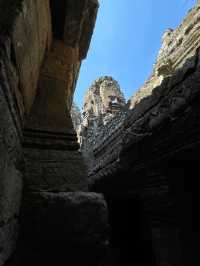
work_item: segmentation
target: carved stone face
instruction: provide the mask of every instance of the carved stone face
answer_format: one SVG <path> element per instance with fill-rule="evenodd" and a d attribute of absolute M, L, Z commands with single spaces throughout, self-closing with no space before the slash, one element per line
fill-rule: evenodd
<path fill-rule="evenodd" d="M 113 106 L 114 107 L 119 108 L 126 103 L 121 92 L 118 84 L 116 81 L 107 79 L 103 81 L 100 87 L 100 94 L 102 99 L 103 107 L 105 113 L 112 113 Z"/>
<path fill-rule="evenodd" d="M 104 118 L 113 114 L 117 112 L 124 104 L 125 106 L 125 100 L 121 91 L 119 85 L 115 80 L 110 77 L 104 77 L 95 81 L 95 82 L 89 90 L 85 96 L 84 106 L 83 111 L 83 115 L 84 119 L 83 122 L 84 126 L 88 126 L 89 122 L 88 120 L 94 119 L 98 117 L 103 116 Z"/>

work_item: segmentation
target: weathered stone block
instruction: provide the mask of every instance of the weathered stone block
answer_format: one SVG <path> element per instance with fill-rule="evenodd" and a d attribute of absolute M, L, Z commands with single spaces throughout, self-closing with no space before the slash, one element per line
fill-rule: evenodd
<path fill-rule="evenodd" d="M 23 207 L 22 228 L 22 246 L 26 249 L 23 253 L 23 261 L 31 263 L 32 257 L 39 259 L 39 263 L 45 262 L 50 264 L 57 263 L 59 266 L 59 263 L 65 261 L 69 265 L 91 265 L 93 266 L 98 264 L 104 254 L 107 243 L 107 231 L 108 227 L 107 206 L 102 195 L 94 193 L 75 192 L 67 193 L 52 193 L 40 192 L 38 193 L 31 193 L 25 198 Z"/>
<path fill-rule="evenodd" d="M 29 190 L 36 191 L 40 190 L 51 191 L 74 191 L 78 190 L 87 191 L 86 168 L 82 159 L 81 154 L 77 151 L 70 151 L 47 149 L 49 150 L 37 149 L 25 149 L 25 187 Z"/>

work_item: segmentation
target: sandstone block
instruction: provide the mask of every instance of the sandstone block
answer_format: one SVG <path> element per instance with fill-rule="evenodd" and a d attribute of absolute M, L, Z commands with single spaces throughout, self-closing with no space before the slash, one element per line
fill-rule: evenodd
<path fill-rule="evenodd" d="M 41 262 L 44 260 L 52 265 L 53 262 L 58 265 L 63 260 L 68 262 L 68 265 L 98 265 L 98 262 L 104 254 L 107 242 L 107 232 L 108 226 L 107 207 L 105 202 L 103 196 L 95 193 L 73 192 L 67 193 L 54 193 L 41 192 L 29 194 L 25 199 L 23 209 L 22 225 L 23 230 L 22 234 L 23 238 L 23 244 L 26 250 L 23 254 L 23 259 L 30 261 L 30 257 L 36 258 L 38 256 Z"/>

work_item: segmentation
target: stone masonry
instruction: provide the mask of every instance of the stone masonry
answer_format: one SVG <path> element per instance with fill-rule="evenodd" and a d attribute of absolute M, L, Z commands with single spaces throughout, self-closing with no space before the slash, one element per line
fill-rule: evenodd
<path fill-rule="evenodd" d="M 184 266 L 198 266 L 200 263 L 198 249 L 199 236 L 198 211 L 199 196 L 198 189 L 198 172 L 200 149 L 199 145 L 200 77 L 199 51 L 200 1 L 197 5 L 192 9 L 179 27 L 174 30 L 169 29 L 164 34 L 163 43 L 151 76 L 141 89 L 130 99 L 129 104 L 130 109 L 114 117 L 91 138 L 94 142 L 90 149 L 91 159 L 88 175 L 91 190 L 103 193 L 108 203 L 111 230 L 110 248 L 111 260 L 114 266 L 117 257 L 118 265 L 165 266 Z"/>
<path fill-rule="evenodd" d="M 97 265 L 101 259 L 106 241 L 107 220 L 106 205 L 103 196 L 94 193 L 90 194 L 88 190 L 86 167 L 79 150 L 76 134 L 73 127 L 70 114 L 73 96 L 82 60 L 86 57 L 94 27 L 99 4 L 97 0 L 0 0 L 0 7 L 0 266 L 7 265 L 49 265 L 56 265 L 60 263 L 59 259 L 68 259 L 68 265 L 79 265 L 81 260 L 82 265 Z M 87 250 L 91 245 L 93 249 L 93 256 L 82 250 Z M 58 245 L 61 235 L 63 243 Z M 82 210 L 84 205 L 88 205 L 87 209 Z M 69 227 L 65 228 L 66 221 Z"/>
<path fill-rule="evenodd" d="M 132 98 L 126 103 L 118 82 L 108 76 L 98 78 L 86 92 L 82 118 L 78 110 L 72 102 L 82 60 L 86 58 L 96 19 L 99 4 L 96 0 L 0 0 L 0 266 L 48 265 L 89 266 L 200 266 L 199 241 L 200 237 L 198 211 L 199 205 L 200 121 L 200 0 L 193 8 L 177 29 L 168 29 L 163 36 L 162 46 L 150 77 Z"/>

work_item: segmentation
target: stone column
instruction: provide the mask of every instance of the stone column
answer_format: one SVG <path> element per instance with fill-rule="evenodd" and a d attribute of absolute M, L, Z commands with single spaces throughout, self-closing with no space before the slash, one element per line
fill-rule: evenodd
<path fill-rule="evenodd" d="M 42 67 L 38 87 L 38 92 L 30 114 L 27 120 L 24 133 L 25 139 L 24 143 L 25 173 L 25 185 L 30 190 L 63 191 L 87 190 L 86 171 L 83 161 L 80 154 L 75 131 L 74 131 L 69 110 L 71 105 L 71 96 L 76 76 L 80 66 L 79 56 L 77 48 L 68 47 L 61 41 L 55 40 L 50 51 L 46 53 L 46 58 Z"/>
<path fill-rule="evenodd" d="M 21 232 L 19 241 L 20 251 L 20 265 L 63 265 L 76 266 L 80 265 L 89 266 L 98 266 L 104 251 L 107 241 L 107 208 L 103 196 L 88 192 L 86 168 L 80 152 L 75 131 L 72 124 L 70 112 L 74 90 L 81 62 L 86 55 L 97 7 L 97 1 L 73 1 L 50 1 L 53 14 L 53 34 L 54 38 L 51 47 L 46 53 L 42 68 L 41 68 L 36 97 L 30 112 L 26 119 L 24 134 L 24 189 L 21 213 Z M 59 25 L 60 21 L 65 21 L 65 27 Z M 65 10 L 60 10 L 61 6 Z"/>

